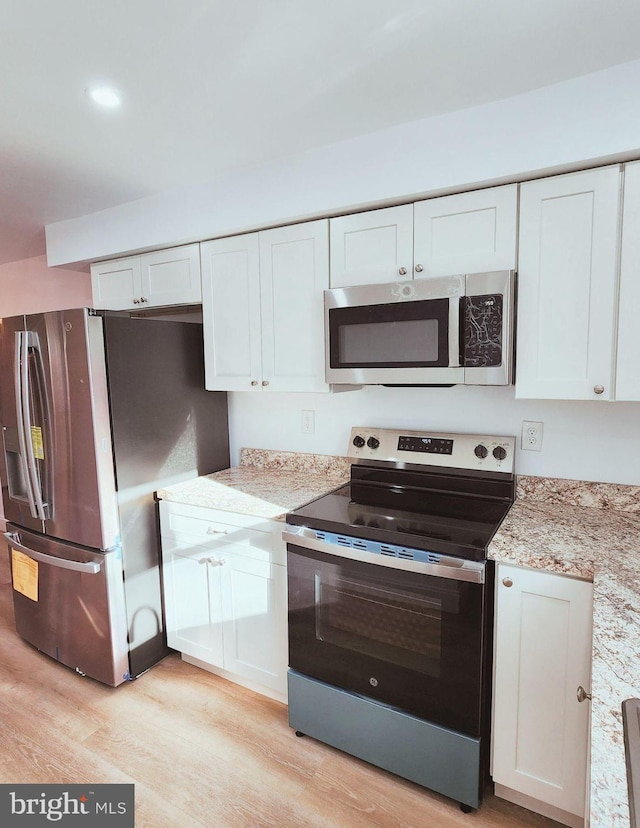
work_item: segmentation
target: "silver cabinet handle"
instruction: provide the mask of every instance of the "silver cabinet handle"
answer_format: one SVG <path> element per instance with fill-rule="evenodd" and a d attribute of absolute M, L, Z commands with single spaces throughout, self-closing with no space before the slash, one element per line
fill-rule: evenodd
<path fill-rule="evenodd" d="M 251 382 L 251 386 L 255 386 L 254 387 L 258 385 L 258 381 L 256 380 L 252 380 Z"/>
<path fill-rule="evenodd" d="M 407 271 L 408 270 L 404 267 L 400 267 L 398 271 L 399 275 L 403 276 L 406 275 Z"/>
<path fill-rule="evenodd" d="M 209 528 L 208 526 L 206 533 L 210 535 L 217 534 L 225 535 L 229 534 L 228 530 L 217 530 L 210 526 Z"/>
<path fill-rule="evenodd" d="M 502 582 L 504 586 L 509 588 L 513 586 L 513 582 L 511 578 L 505 577 Z"/>
<path fill-rule="evenodd" d="M 595 394 L 600 395 L 604 392 L 604 386 L 597 384 L 599 385 L 595 385 L 593 390 Z"/>
<path fill-rule="evenodd" d="M 211 557 L 207 557 L 199 560 L 200 565 L 206 564 L 215 567 L 223 566 L 227 562 L 223 559 L 218 559 Z"/>
<path fill-rule="evenodd" d="M 582 686 L 578 686 L 576 694 L 577 700 L 580 704 L 586 700 L 592 700 L 592 695 L 586 692 Z"/>
<path fill-rule="evenodd" d="M 30 558 L 36 561 L 53 566 L 60 569 L 70 570 L 88 574 L 96 574 L 100 572 L 101 567 L 101 563 L 95 562 L 80 562 L 57 557 L 38 552 L 27 547 L 17 541 L 13 533 L 4 533 L 4 537 L 8 542 L 9 546 L 22 552 Z"/>
<path fill-rule="evenodd" d="M 262 386 L 267 386 L 269 385 L 269 381 L 267 380 L 263 380 L 262 382 Z"/>
<path fill-rule="evenodd" d="M 423 266 L 420 264 L 416 264 L 415 267 L 415 271 L 419 273 L 423 271 Z"/>

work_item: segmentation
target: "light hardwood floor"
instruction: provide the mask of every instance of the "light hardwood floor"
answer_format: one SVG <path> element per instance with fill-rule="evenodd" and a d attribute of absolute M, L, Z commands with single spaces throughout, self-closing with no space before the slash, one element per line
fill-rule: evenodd
<path fill-rule="evenodd" d="M 2 543 L 0 553 L 0 783 L 135 783 L 136 828 L 255 828 L 259 826 L 337 828 L 488 828 L 548 828 L 556 823 L 489 795 L 477 812 L 465 816 L 457 804 L 306 737 L 298 739 L 287 725 L 287 707 L 186 664 L 173 654 L 136 681 L 114 689 L 81 677 L 33 649 L 15 634 L 7 550 Z"/>

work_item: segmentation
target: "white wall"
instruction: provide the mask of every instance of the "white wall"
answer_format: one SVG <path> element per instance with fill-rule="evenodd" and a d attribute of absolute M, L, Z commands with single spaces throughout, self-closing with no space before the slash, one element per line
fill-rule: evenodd
<path fill-rule="evenodd" d="M 0 317 L 7 317 L 29 313 L 34 313 L 78 307 L 91 306 L 92 300 L 90 274 L 71 270 L 48 268 L 45 255 L 0 265 Z"/>
<path fill-rule="evenodd" d="M 470 188 L 488 182 L 511 181 L 534 176 L 548 170 L 576 168 L 604 159 L 640 157 L 640 60 L 500 101 L 437 117 L 420 120 L 314 150 L 204 184 L 167 191 L 83 217 L 47 225 L 46 230 L 48 261 L 53 265 L 111 257 L 137 250 L 149 249 L 222 236 L 381 203 Z"/>
<path fill-rule="evenodd" d="M 329 454 L 345 454 L 351 426 L 404 427 L 415 430 L 464 432 L 520 436 L 522 420 L 544 421 L 543 446 L 542 452 L 518 451 L 515 471 L 524 474 L 640 485 L 640 403 L 628 403 L 516 400 L 514 389 L 501 387 L 483 388 L 457 386 L 450 388 L 400 389 L 371 386 L 358 391 L 335 394 L 279 394 L 239 392 L 229 394 L 230 434 L 233 465 L 239 461 L 239 449 L 244 446 Z M 301 414 L 303 410 L 315 410 L 315 434 L 301 434 Z"/>

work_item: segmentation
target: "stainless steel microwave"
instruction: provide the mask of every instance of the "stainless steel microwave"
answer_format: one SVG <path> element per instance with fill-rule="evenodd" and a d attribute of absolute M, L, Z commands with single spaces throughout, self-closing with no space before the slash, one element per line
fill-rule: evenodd
<path fill-rule="evenodd" d="M 515 290 L 515 271 L 496 271 L 426 279 L 325 290 L 326 381 L 335 384 L 428 385 L 510 385 L 513 381 Z"/>

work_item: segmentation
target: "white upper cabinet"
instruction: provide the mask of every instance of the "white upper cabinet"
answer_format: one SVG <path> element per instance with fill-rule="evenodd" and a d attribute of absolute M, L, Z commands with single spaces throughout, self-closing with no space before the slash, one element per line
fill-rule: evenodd
<path fill-rule="evenodd" d="M 211 241 L 201 245 L 205 350 L 205 386 L 210 390 L 301 391 L 327 391 L 328 387 L 324 380 L 324 337 L 323 292 L 328 286 L 328 220 L 322 220 Z"/>
<path fill-rule="evenodd" d="M 431 199 L 405 205 L 340 217 L 331 220 L 331 288 L 339 287 L 499 270 L 514 269 L 516 265 L 517 217 L 518 185 L 514 184 Z"/>
<path fill-rule="evenodd" d="M 331 252 L 330 263 L 332 288 L 388 282 L 411 279 L 413 266 L 413 204 L 398 206 L 343 216 L 330 220 L 330 244 Z"/>
<path fill-rule="evenodd" d="M 91 268 L 93 308 L 108 310 L 122 310 L 196 303 L 201 303 L 200 264 L 199 244 L 193 244 L 95 264 Z"/>
<path fill-rule="evenodd" d="M 261 321 L 262 333 L 262 387 L 272 391 L 288 391 L 311 392 L 329 390 L 324 378 L 324 291 L 329 285 L 328 221 L 322 220 L 259 232 Z"/>
<path fill-rule="evenodd" d="M 578 173 L 547 178 L 522 184 L 520 194 L 516 396 L 530 398 L 581 399 L 613 399 L 613 355 L 617 286 L 618 221 L 621 173 L 618 165 Z"/>
<path fill-rule="evenodd" d="M 640 161 L 625 165 L 624 197 L 620 281 L 620 292 L 615 396 L 616 400 L 633 401 L 640 401 L 640 337 L 638 333 L 638 311 L 640 307 Z"/>
<path fill-rule="evenodd" d="M 254 233 L 215 240 L 201 244 L 203 317 L 205 348 L 205 387 L 209 390 L 259 390 L 262 373 L 260 305 L 260 282 L 258 234 Z"/>
<path fill-rule="evenodd" d="M 517 218 L 518 184 L 479 190 L 421 201 L 414 203 L 414 278 L 437 277 L 468 273 L 516 269 Z"/>
<path fill-rule="evenodd" d="M 201 302 L 200 254 L 199 243 L 141 255 L 141 281 L 143 297 L 149 297 L 149 302 L 155 305 L 169 305 Z"/>
<path fill-rule="evenodd" d="M 142 295 L 140 256 L 135 256 L 91 265 L 92 295 L 93 307 L 97 309 L 124 309 L 139 304 Z"/>

